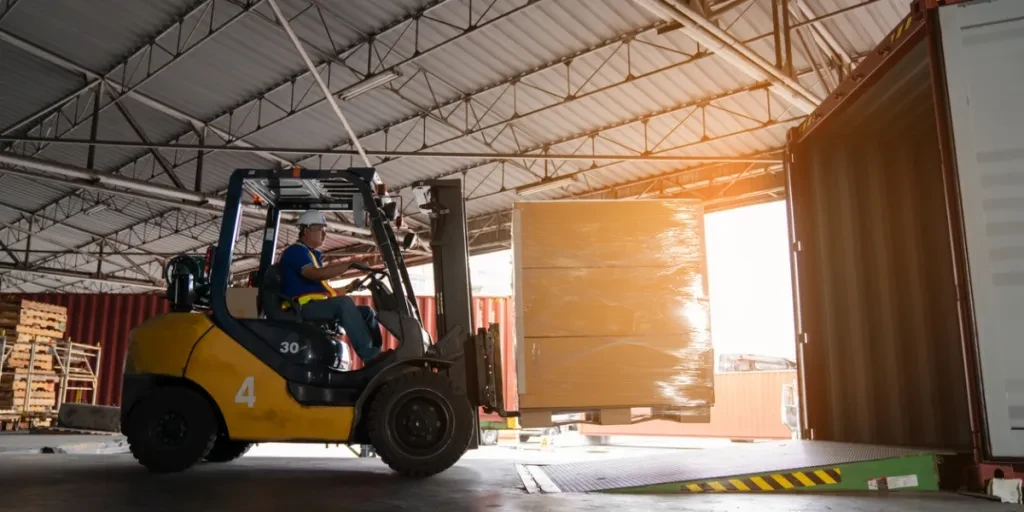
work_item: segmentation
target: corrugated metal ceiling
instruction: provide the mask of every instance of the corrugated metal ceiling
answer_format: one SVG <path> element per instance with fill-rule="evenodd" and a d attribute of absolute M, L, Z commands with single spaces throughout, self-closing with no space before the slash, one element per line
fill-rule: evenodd
<path fill-rule="evenodd" d="M 760 128 L 755 120 L 768 120 L 764 91 L 732 94 L 699 113 L 692 105 L 757 83 L 720 56 L 712 55 L 683 64 L 698 48 L 682 29 L 659 34 L 649 28 L 667 24 L 636 2 L 618 0 L 498 0 L 494 3 L 473 0 L 474 18 L 486 25 L 401 67 L 402 79 L 341 105 L 366 147 L 385 150 L 384 126 L 388 128 L 386 149 L 475 152 L 514 151 L 555 143 L 551 151 L 572 153 L 589 132 L 616 125 L 592 146 L 600 153 L 627 154 L 644 146 L 643 125 L 629 120 L 669 110 L 647 123 L 649 144 L 686 155 L 739 155 L 781 146 L 789 122 Z M 219 128 L 247 134 L 249 141 L 260 145 L 328 148 L 348 139 L 326 102 L 276 123 L 282 114 L 225 114 L 263 94 L 280 105 L 290 104 L 291 87 L 274 88 L 305 68 L 263 1 L 255 9 L 149 79 L 139 91 Z M 121 0 L 88 6 L 50 0 L 21 1 L 0 24 L 0 28 L 92 71 L 116 70 L 119 62 L 185 15 L 217 25 L 244 9 L 225 0 L 178 0 L 151 4 Z M 395 63 L 458 33 L 458 26 L 465 26 L 469 0 L 321 0 L 319 13 L 305 0 L 282 0 L 281 6 L 316 61 L 430 5 L 429 18 L 402 23 L 380 36 L 373 62 Z M 383 178 L 392 187 L 465 169 L 471 216 L 506 210 L 518 196 L 503 190 L 533 182 L 545 173 L 543 162 L 526 171 L 510 162 L 503 167 L 488 160 L 400 158 L 380 165 Z M 84 85 L 81 77 L 0 42 L 0 130 Z M 881 0 L 822 22 L 846 53 L 854 56 L 869 51 L 907 11 L 906 0 Z M 533 197 L 554 198 L 688 167 L 687 163 L 633 162 L 609 165 L 605 162 L 574 185 Z M 164 210 L 121 198 L 117 208 L 69 219 L 68 227 L 113 235 Z M 122 174 L 172 186 L 166 174 L 141 149 L 101 148 L 96 151 L 97 168 L 110 171 L 126 165 Z M 191 127 L 130 98 L 123 101 L 153 142 L 195 143 Z M 771 33 L 770 0 L 754 0 L 718 18 L 719 25 L 741 41 Z M 233 169 L 273 165 L 258 155 L 218 152 L 205 155 L 202 190 L 211 193 L 222 191 Z M 32 212 L 67 193 L 52 185 L 8 176 L 0 181 L 6 203 Z M 114 108 L 101 115 L 99 137 L 135 141 L 139 138 Z M 50 145 L 39 156 L 84 168 L 87 154 L 86 146 Z M 823 97 L 825 90 L 798 41 L 794 40 L 794 66 L 804 72 L 799 79 Z M 214 239 L 180 234 L 147 243 L 147 249 L 171 252 Z M 187 188 L 195 182 L 194 154 L 163 152 Z M 803 0 L 808 11 L 818 16 L 857 4 L 860 0 Z M 800 115 L 776 94 L 771 97 L 771 118 L 784 121 Z M 335 91 L 358 79 L 336 60 L 329 78 Z M 775 61 L 772 37 L 761 37 L 748 46 L 768 61 Z M 308 75 L 297 81 L 296 92 L 310 91 L 300 105 L 323 99 Z M 550 163 L 561 174 L 588 168 L 591 162 Z M 303 160 L 306 165 L 348 165 L 350 157 Z M 534 70 L 514 92 L 500 97 L 509 79 Z M 608 43 L 634 30 L 643 32 L 627 47 Z M 547 66 L 567 56 L 602 46 L 607 48 L 577 56 L 570 65 Z M 66 136 L 88 139 L 90 125 L 86 121 Z M 469 113 L 461 102 L 436 112 L 432 107 L 472 96 Z M 355 69 L 365 66 L 366 47 L 347 62 Z M 623 82 L 625 74 L 644 75 L 658 69 L 659 73 Z M 464 134 L 466 116 L 470 116 L 471 134 Z M 2 219 L 13 219 L 10 211 L 0 208 Z M 421 113 L 431 113 L 425 131 Z M 809 28 L 799 29 L 812 45 Z M 702 136 L 726 138 L 702 143 Z M 168 34 L 158 41 L 168 47 Z"/>

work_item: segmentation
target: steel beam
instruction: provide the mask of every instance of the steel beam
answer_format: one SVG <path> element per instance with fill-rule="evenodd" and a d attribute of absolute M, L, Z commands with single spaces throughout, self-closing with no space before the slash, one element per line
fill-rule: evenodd
<path fill-rule="evenodd" d="M 296 50 L 299 54 L 309 72 L 314 78 L 322 93 L 341 122 L 352 143 L 361 157 L 366 167 L 372 166 L 357 137 L 339 106 L 332 92 L 314 64 L 277 4 L 276 0 L 268 0 L 281 26 L 288 36 Z"/>
<path fill-rule="evenodd" d="M 695 40 L 703 44 L 738 69 L 756 80 L 769 80 L 786 94 L 786 98 L 806 114 L 811 113 L 822 101 L 814 93 L 795 80 L 786 75 L 748 48 L 743 43 L 679 0 L 633 0 L 656 14 L 668 20 L 678 21 L 682 26 L 682 30 Z"/>
<path fill-rule="evenodd" d="M 522 160 L 557 161 L 600 161 L 609 160 L 624 161 L 707 162 L 732 162 L 736 161 L 749 162 L 745 159 L 737 160 L 738 157 L 711 155 L 671 155 L 663 154 L 655 155 L 605 154 L 517 153 L 489 153 L 449 152 L 379 151 L 371 150 L 364 153 L 373 156 L 423 158 L 438 158 L 450 160 L 461 159 Z M 352 156 L 357 155 L 358 151 L 348 150 L 321 150 L 306 148 L 287 148 L 283 147 L 265 148 L 247 148 L 200 146 L 181 144 L 157 144 L 145 142 L 125 141 L 22 137 L 0 136 L 0 140 L 10 140 L 22 142 L 55 144 L 141 148 L 152 150 L 186 151 L 213 150 L 233 152 L 250 152 L 260 150 L 267 150 L 279 153 L 310 154 Z"/>
<path fill-rule="evenodd" d="M 58 175 L 64 179 L 50 178 L 37 174 L 8 169 L 2 171 L 28 177 L 32 179 L 42 179 L 73 186 L 98 190 L 112 194 L 163 204 L 167 206 L 220 215 L 226 206 L 225 200 L 216 195 L 176 189 L 160 185 L 75 167 L 56 162 L 0 153 L 0 163 L 12 166 L 20 166 Z M 331 228 L 351 233 L 370 234 L 368 229 L 330 221 Z M 253 206 L 243 206 L 243 214 L 262 219 L 265 215 L 261 210 Z M 366 238 L 348 237 L 355 241 L 364 242 Z M 293 220 L 291 215 L 288 220 Z"/>
<path fill-rule="evenodd" d="M 475 22 L 470 15 L 470 24 L 457 34 L 442 41 L 430 41 L 421 45 L 418 24 L 445 24 L 430 17 L 431 12 L 444 6 L 453 0 L 435 0 L 415 11 L 398 19 L 374 33 L 338 51 L 335 57 L 323 60 L 317 66 L 327 66 L 327 75 L 332 77 L 332 61 L 342 57 L 343 67 L 358 78 L 362 76 L 345 63 L 363 50 L 367 50 L 367 62 L 371 64 L 374 54 L 378 57 L 378 69 L 369 68 L 369 72 L 376 73 L 384 71 L 386 61 L 380 58 L 382 47 L 386 59 L 393 49 L 405 36 L 407 32 L 413 35 L 417 51 L 415 55 L 394 63 L 388 62 L 388 70 L 420 59 L 482 28 L 509 17 L 534 4 L 539 0 L 521 0 L 521 5 L 485 20 L 490 9 L 477 7 Z M 230 134 L 217 128 L 212 123 L 226 121 L 229 127 L 234 128 L 237 123 L 233 121 L 237 113 L 243 120 L 248 118 L 246 112 L 259 111 L 261 119 L 253 124 L 265 129 L 319 105 L 324 99 L 307 102 L 301 91 L 296 95 L 297 82 L 311 75 L 307 70 L 287 78 L 278 84 L 244 101 L 236 107 L 208 121 L 192 119 L 194 128 L 208 130 L 234 146 L 251 147 L 244 139 L 256 131 Z M 142 97 L 135 97 L 140 101 L 170 115 L 174 112 Z M 396 35 L 397 39 L 389 46 L 381 42 Z M 171 140 L 179 140 L 192 134 L 190 130 Z M 287 103 L 290 95 L 292 106 L 285 108 L 279 106 Z M 469 13 L 473 13 L 473 0 L 467 6 Z M 136 163 L 137 159 L 121 167 L 122 170 Z M 177 162 L 179 166 L 190 163 L 192 159 Z M 284 165 L 292 165 L 287 161 L 277 158 L 278 162 Z M 67 61 L 49 53 L 56 59 Z M 117 84 L 109 84 L 117 90 Z M 46 52 L 36 47 L 37 51 Z M 274 112 L 281 114 L 275 117 Z M 410 31 L 410 27 L 418 29 Z"/>
<path fill-rule="evenodd" d="M 422 144 L 416 151 L 421 153 L 455 141 L 479 135 L 483 144 L 490 144 L 503 136 L 507 140 L 515 138 L 510 129 L 516 121 L 578 101 L 657 74 L 701 61 L 715 55 L 699 47 L 692 53 L 675 49 L 667 49 L 642 38 L 645 33 L 659 34 L 672 23 L 661 21 L 637 29 L 570 55 L 565 56 L 531 70 L 511 76 L 467 94 L 448 100 L 435 99 L 434 104 L 402 119 L 360 134 L 365 147 L 384 145 L 384 150 L 392 150 L 391 140 L 400 139 L 393 149 L 399 149 L 409 134 L 430 131 L 427 126 L 429 121 L 442 124 L 450 133 L 453 120 L 460 135 L 443 138 L 435 142 Z M 575 65 L 582 65 L 595 73 L 603 67 L 609 51 L 625 51 L 639 58 L 645 52 L 656 52 L 651 60 L 669 61 L 670 63 L 654 70 L 636 71 L 629 69 L 622 79 L 583 90 L 550 91 L 537 88 L 529 83 L 531 78 L 546 73 L 561 73 Z M 516 103 L 515 98 L 532 93 L 534 102 L 540 105 L 528 111 Z M 830 18 L 854 9 L 844 8 L 804 22 L 809 23 Z M 775 32 L 769 32 L 742 41 L 743 45 L 772 37 Z M 380 161 L 377 168 L 400 161 L 402 156 Z M 853 8 L 864 7 L 879 0 L 869 0 Z M 345 147 L 343 141 L 330 147 L 337 149 Z M 485 134 L 489 132 L 498 132 L 489 141 Z M 494 107 L 504 105 L 501 113 Z M 519 146 L 520 141 L 515 139 L 515 145 Z"/>
<path fill-rule="evenodd" d="M 166 290 L 165 286 L 156 285 L 151 282 L 134 280 L 110 276 L 98 276 L 91 273 L 48 268 L 29 269 L 25 269 L 12 265 L 4 263 L 0 263 L 0 270 L 15 271 L 46 276 L 72 278 L 87 281 L 92 281 L 134 287 L 151 290 Z"/>
<path fill-rule="evenodd" d="M 668 197 L 684 197 L 701 199 L 707 211 L 715 211 L 780 199 L 785 186 L 784 177 L 780 166 L 756 166 L 733 164 L 716 164 L 695 168 L 685 169 L 609 188 L 574 195 L 566 198 L 617 200 Z M 478 216 L 467 221 L 471 252 L 475 254 L 484 251 L 507 248 L 511 240 L 511 209 Z"/>
<path fill-rule="evenodd" d="M 101 82 L 105 83 L 113 93 L 113 101 L 103 106 L 100 111 L 105 110 L 125 97 L 130 97 L 169 116 L 187 122 L 196 127 L 206 127 L 231 140 L 227 133 L 184 112 L 142 93 L 137 89 L 235 23 L 258 6 L 263 0 L 248 1 L 239 11 L 217 24 L 214 12 L 217 3 L 225 4 L 220 9 L 239 8 L 227 0 L 207 0 L 200 3 L 181 16 L 172 24 L 105 73 L 94 72 L 1 29 L 0 39 L 67 70 L 84 75 L 90 82 L 70 95 L 44 108 L 3 130 L 3 134 L 10 134 L 38 121 L 37 127 L 40 131 L 45 122 L 44 118 L 57 116 L 52 112 L 64 108 L 76 98 L 87 93 Z M 262 155 L 268 159 L 287 165 L 286 161 L 271 155 Z M 195 20 L 194 28 L 189 31 L 182 27 Z M 192 42 L 197 30 L 205 34 Z M 168 43 L 173 43 L 174 50 L 167 50 Z M 67 133 L 76 128 L 76 124 L 68 128 Z M 209 23 L 203 23 L 208 13 Z M 136 76 L 139 70 L 143 71 L 142 76 Z M 30 128 L 26 131 L 30 133 L 34 130 Z"/>
<path fill-rule="evenodd" d="M 184 184 L 173 169 L 171 164 L 160 152 L 153 148 L 148 148 L 149 152 L 175 185 L 181 189 L 186 189 Z M 130 127 L 139 139 L 145 143 L 150 143 L 150 139 L 146 134 L 143 128 L 136 120 L 125 105 L 121 103 L 116 103 L 116 107 L 122 116 L 128 123 Z M 93 138 L 89 148 L 93 148 L 98 145 L 98 141 Z M 98 112 L 94 117 L 94 122 L 98 117 Z M 94 168 L 90 165 L 89 168 Z"/>

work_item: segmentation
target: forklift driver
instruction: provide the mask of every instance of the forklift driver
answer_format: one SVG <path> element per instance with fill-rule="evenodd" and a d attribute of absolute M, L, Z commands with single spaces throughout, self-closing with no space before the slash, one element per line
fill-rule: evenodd
<path fill-rule="evenodd" d="M 326 241 L 327 223 L 325 215 L 317 210 L 306 210 L 299 218 L 299 239 L 282 253 L 280 260 L 282 294 L 293 298 L 301 307 L 302 317 L 307 320 L 337 320 L 345 330 L 356 354 L 366 363 L 379 356 L 382 345 L 382 338 L 375 311 L 370 306 L 357 306 L 347 294 L 353 291 L 349 286 L 339 291 L 329 285 L 328 281 L 342 276 L 352 268 L 350 263 L 333 263 L 324 265 L 321 252 L 317 249 Z"/>

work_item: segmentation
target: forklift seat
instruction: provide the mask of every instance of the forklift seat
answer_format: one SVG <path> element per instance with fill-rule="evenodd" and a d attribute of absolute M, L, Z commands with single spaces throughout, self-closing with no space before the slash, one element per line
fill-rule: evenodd
<path fill-rule="evenodd" d="M 258 301 L 261 312 L 268 320 L 281 321 L 301 321 L 300 311 L 301 307 L 292 299 L 283 295 L 281 291 L 281 280 L 279 264 L 273 264 L 267 268 L 260 284 Z M 282 309 L 282 303 L 291 303 L 291 308 L 287 310 Z"/>

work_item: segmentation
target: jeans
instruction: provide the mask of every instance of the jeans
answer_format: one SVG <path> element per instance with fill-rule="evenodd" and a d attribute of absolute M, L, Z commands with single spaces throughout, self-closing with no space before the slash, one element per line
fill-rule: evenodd
<path fill-rule="evenodd" d="M 357 356 L 365 362 L 370 360 L 380 353 L 382 343 L 381 336 L 375 313 L 372 308 L 356 306 L 353 300 L 345 295 L 328 299 L 311 301 L 300 308 L 304 319 L 319 321 L 334 319 L 342 324 Z"/>

